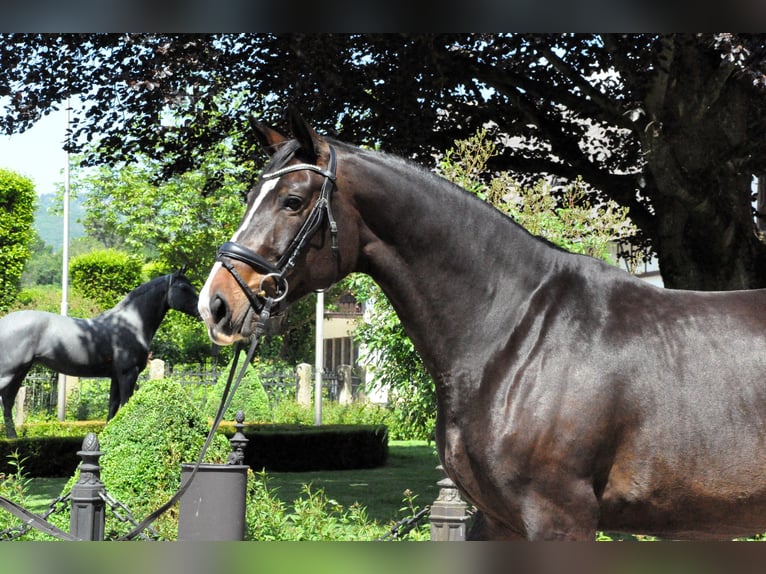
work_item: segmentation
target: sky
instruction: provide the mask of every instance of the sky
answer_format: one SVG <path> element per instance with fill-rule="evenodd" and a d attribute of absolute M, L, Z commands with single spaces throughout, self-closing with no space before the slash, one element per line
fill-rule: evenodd
<path fill-rule="evenodd" d="M 56 192 L 56 183 L 63 183 L 66 154 L 63 149 L 66 126 L 66 112 L 62 109 L 43 117 L 24 133 L 11 136 L 0 135 L 0 168 L 17 172 L 33 180 L 38 195 Z"/>

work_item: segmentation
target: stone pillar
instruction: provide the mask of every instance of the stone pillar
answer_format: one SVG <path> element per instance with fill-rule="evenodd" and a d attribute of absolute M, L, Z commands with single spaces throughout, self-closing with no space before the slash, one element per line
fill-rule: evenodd
<path fill-rule="evenodd" d="M 312 366 L 306 363 L 302 363 L 297 366 L 298 381 L 297 402 L 301 405 L 310 406 L 312 403 Z"/>
<path fill-rule="evenodd" d="M 339 379 L 339 389 L 338 402 L 342 405 L 347 405 L 353 403 L 352 386 L 352 367 L 349 365 L 339 365 L 337 368 Z"/>
<path fill-rule="evenodd" d="M 152 359 L 150 362 L 150 369 L 149 376 L 150 380 L 157 380 L 165 378 L 165 362 L 160 359 Z"/>
<path fill-rule="evenodd" d="M 436 468 L 444 473 L 446 477 L 436 483 L 441 489 L 435 502 L 431 505 L 430 518 L 431 523 L 430 534 L 432 541 L 464 541 L 466 537 L 466 523 L 468 519 L 467 510 L 467 505 L 462 499 L 453 481 L 444 472 L 444 468 L 440 465 Z"/>
<path fill-rule="evenodd" d="M 17 428 L 23 424 L 25 417 L 25 404 L 27 388 L 26 386 L 21 386 L 16 396 L 15 400 L 14 423 Z"/>
<path fill-rule="evenodd" d="M 77 453 L 82 459 L 80 466 L 80 478 L 71 489 L 71 504 L 70 533 L 77 539 L 87 541 L 100 541 L 104 540 L 105 518 L 105 505 L 101 495 L 105 492 L 103 484 L 100 479 L 99 457 L 103 454 L 99 449 L 99 443 L 97 437 L 94 433 L 89 433 L 83 441 L 82 450 Z"/>

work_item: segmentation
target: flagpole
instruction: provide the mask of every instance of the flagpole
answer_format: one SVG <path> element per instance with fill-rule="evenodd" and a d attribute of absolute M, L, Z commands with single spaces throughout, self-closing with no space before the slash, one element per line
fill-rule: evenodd
<path fill-rule="evenodd" d="M 315 321 L 315 376 L 314 399 L 314 425 L 319 427 L 322 423 L 322 379 L 324 367 L 323 363 L 324 345 L 323 338 L 324 300 L 324 291 L 317 291 L 317 295 Z"/>
<path fill-rule="evenodd" d="M 68 302 L 69 280 L 68 270 L 69 250 L 69 229 L 70 177 L 70 154 L 69 149 L 71 102 L 67 95 L 66 106 L 66 137 L 64 179 L 63 212 L 63 233 L 62 256 L 62 292 L 60 312 L 62 316 L 68 316 Z M 66 419 L 66 375 L 59 373 L 58 378 L 57 401 L 57 420 L 62 421 Z"/>

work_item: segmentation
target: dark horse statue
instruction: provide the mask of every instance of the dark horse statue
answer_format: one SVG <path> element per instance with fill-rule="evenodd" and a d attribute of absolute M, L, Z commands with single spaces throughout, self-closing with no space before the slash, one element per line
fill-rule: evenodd
<path fill-rule="evenodd" d="M 290 116 L 292 139 L 258 123 L 254 129 L 272 158 L 250 194 L 244 219 L 230 242 L 223 244 L 200 296 L 199 309 L 214 342 L 225 344 L 251 335 L 256 318 L 265 310 L 274 311 L 355 271 L 369 274 L 387 295 L 436 383 L 438 406 L 436 437 L 441 462 L 466 499 L 479 509 L 469 537 L 481 539 L 593 539 L 597 530 L 643 533 L 672 538 L 727 539 L 766 531 L 766 290 L 719 293 L 661 290 L 601 261 L 558 249 L 460 188 L 404 160 L 321 137 L 293 111 Z"/>
<path fill-rule="evenodd" d="M 11 313 L 0 319 L 0 386 L 6 435 L 10 438 L 16 437 L 12 414 L 15 397 L 28 371 L 34 363 L 40 363 L 55 371 L 79 377 L 111 377 L 108 418 L 111 419 L 133 394 L 138 375 L 146 367 L 150 343 L 169 308 L 197 317 L 197 292 L 180 270 L 152 280 L 133 290 L 115 307 L 92 319 L 76 319 L 42 311 L 26 310 Z"/>

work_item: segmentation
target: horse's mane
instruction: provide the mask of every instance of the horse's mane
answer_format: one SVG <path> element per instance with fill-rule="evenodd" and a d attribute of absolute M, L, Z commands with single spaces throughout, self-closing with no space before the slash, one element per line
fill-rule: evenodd
<path fill-rule="evenodd" d="M 418 163 L 400 156 L 376 150 L 370 150 L 331 138 L 327 137 L 326 141 L 338 149 L 360 156 L 373 163 L 391 169 L 395 169 L 417 178 L 428 184 L 434 190 L 440 190 L 438 201 L 442 202 L 449 198 L 454 199 L 460 205 L 456 208 L 456 212 L 460 212 L 465 204 L 471 205 L 478 209 L 485 210 L 483 216 L 493 217 L 510 223 L 532 238 L 558 251 L 566 251 L 543 237 L 533 234 L 517 223 L 512 217 L 479 198 L 467 190 L 439 175 L 433 171 Z M 301 147 L 297 140 L 291 139 L 282 143 L 264 169 L 263 173 L 269 173 L 282 168 L 294 157 Z M 454 224 L 454 216 L 450 214 L 450 219 Z M 413 188 L 421 189 L 420 185 Z"/>
<path fill-rule="evenodd" d="M 127 306 L 150 291 L 154 291 L 161 284 L 168 281 L 168 275 L 164 275 L 153 279 L 137 287 L 128 293 L 113 309 L 118 309 Z"/>

